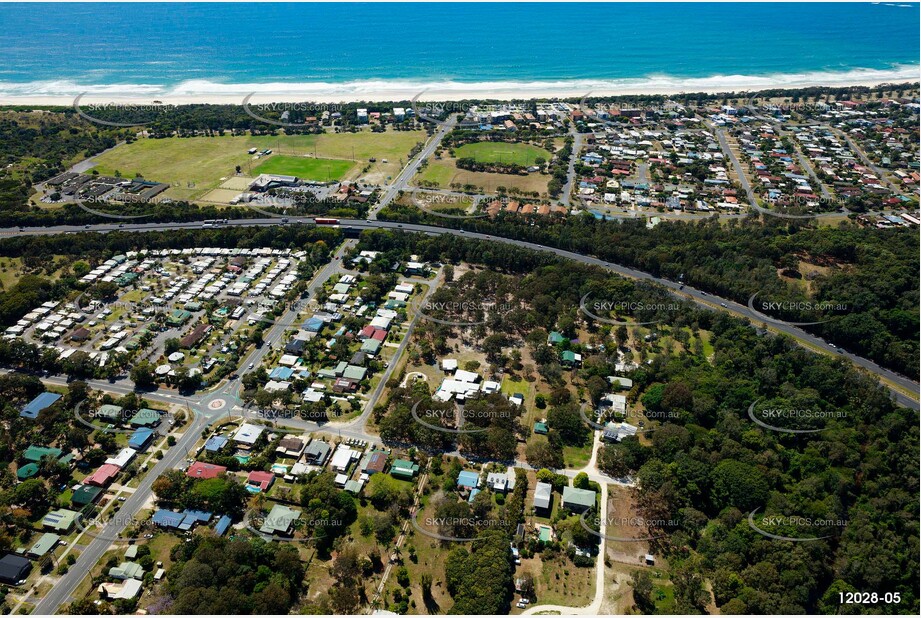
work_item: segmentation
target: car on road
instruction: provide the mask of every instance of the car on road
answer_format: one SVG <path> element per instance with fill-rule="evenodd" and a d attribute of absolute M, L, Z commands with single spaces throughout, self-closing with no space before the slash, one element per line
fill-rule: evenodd
<path fill-rule="evenodd" d="M 248 366 L 249 369 L 253 369 L 255 365 L 256 364 L 251 362 Z"/>
<path fill-rule="evenodd" d="M 721 307 L 726 308 L 727 308 L 727 304 L 723 302 L 721 302 L 720 305 Z"/>

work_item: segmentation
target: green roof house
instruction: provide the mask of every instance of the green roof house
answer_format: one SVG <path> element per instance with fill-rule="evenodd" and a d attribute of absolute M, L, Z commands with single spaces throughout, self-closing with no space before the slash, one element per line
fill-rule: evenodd
<path fill-rule="evenodd" d="M 574 512 L 582 512 L 594 507 L 597 493 L 593 490 L 582 489 L 566 486 L 563 491 L 562 505 Z"/>
<path fill-rule="evenodd" d="M 115 422 L 119 421 L 122 415 L 123 407 L 111 404 L 104 404 L 97 409 L 95 415 L 96 417 L 105 419 L 111 422 Z"/>
<path fill-rule="evenodd" d="M 28 555 L 34 558 L 40 558 L 53 549 L 57 545 L 60 540 L 60 536 L 53 533 L 44 533 L 32 547 L 27 552 Z"/>
<path fill-rule="evenodd" d="M 78 514 L 75 510 L 59 509 L 50 512 L 45 516 L 42 523 L 44 527 L 53 529 L 58 532 L 67 532 L 73 527 Z"/>
<path fill-rule="evenodd" d="M 559 332 L 554 331 L 549 334 L 547 341 L 548 345 L 556 345 L 562 343 L 566 341 L 565 337 Z"/>
<path fill-rule="evenodd" d="M 134 579 L 143 579 L 144 568 L 138 563 L 128 561 L 126 562 L 122 562 L 119 566 L 111 568 L 108 573 L 110 577 L 121 580 Z"/>
<path fill-rule="evenodd" d="M 544 422 L 536 422 L 533 429 L 534 433 L 539 434 L 546 435 L 548 432 L 548 425 Z"/>
<path fill-rule="evenodd" d="M 168 316 L 167 321 L 170 326 L 182 326 L 185 322 L 191 318 L 191 313 L 188 311 L 180 309 L 176 309 Z"/>
<path fill-rule="evenodd" d="M 275 504 L 265 519 L 263 525 L 259 528 L 260 532 L 268 534 L 281 533 L 287 533 L 293 522 L 299 518 L 301 514 L 301 510 L 296 510 L 280 504 Z"/>
<path fill-rule="evenodd" d="M 161 421 L 160 411 L 146 408 L 142 408 L 131 418 L 129 422 L 131 426 L 138 427 L 148 427 L 157 425 Z"/>
<path fill-rule="evenodd" d="M 73 505 L 82 506 L 93 503 L 99 497 L 102 492 L 102 488 L 88 485 L 81 485 L 72 491 L 71 501 Z"/>
<path fill-rule="evenodd" d="M 413 478 L 419 469 L 419 465 L 407 460 L 400 459 L 396 459 L 393 463 L 390 470 L 390 474 L 395 477 L 409 480 Z"/>
<path fill-rule="evenodd" d="M 26 461 L 39 463 L 43 457 L 48 456 L 54 457 L 55 459 L 59 458 L 62 452 L 61 449 L 50 447 L 46 447 L 31 445 L 23 452 L 22 456 Z"/>
<path fill-rule="evenodd" d="M 582 359 L 581 355 L 568 350 L 561 352 L 561 364 L 572 367 L 580 365 Z"/>
<path fill-rule="evenodd" d="M 39 470 L 39 465 L 36 463 L 30 463 L 20 466 L 17 470 L 17 477 L 19 481 L 23 481 L 33 477 L 38 474 Z"/>
<path fill-rule="evenodd" d="M 376 355 L 379 351 L 381 347 L 381 342 L 375 339 L 367 338 L 362 344 L 359 351 L 372 355 Z"/>

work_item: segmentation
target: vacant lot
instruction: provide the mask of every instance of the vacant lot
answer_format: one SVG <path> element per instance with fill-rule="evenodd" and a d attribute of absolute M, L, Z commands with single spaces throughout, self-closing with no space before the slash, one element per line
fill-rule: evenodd
<path fill-rule="evenodd" d="M 127 178 L 139 173 L 146 178 L 170 184 L 166 195 L 175 199 L 194 200 L 204 195 L 235 174 L 236 165 L 246 174 L 253 175 L 259 166 L 272 160 L 261 159 L 248 154 L 249 148 L 272 149 L 276 155 L 288 155 L 318 164 L 306 158 L 344 160 L 352 166 L 344 172 L 344 179 L 376 183 L 396 174 L 405 161 L 412 147 L 426 138 L 423 131 L 373 133 L 368 130 L 357 133 L 309 135 L 243 136 L 229 136 L 151 139 L 145 138 L 115 148 L 96 157 L 94 169 L 103 174 L 113 174 L 117 171 Z"/>
<path fill-rule="evenodd" d="M 415 184 L 422 187 L 424 182 L 432 183 L 439 188 L 456 188 L 464 189 L 465 185 L 472 185 L 476 191 L 481 191 L 486 194 L 495 193 L 498 187 L 514 188 L 528 192 L 536 191 L 541 194 L 546 194 L 550 176 L 537 173 L 533 173 L 525 175 L 516 175 L 470 171 L 457 168 L 454 159 L 444 159 L 440 160 L 431 160 L 415 177 Z"/>
<path fill-rule="evenodd" d="M 457 159 L 466 158 L 472 158 L 481 163 L 497 163 L 508 164 L 513 163 L 524 166 L 530 166 L 535 164 L 538 158 L 548 161 L 551 157 L 550 153 L 539 147 L 528 144 L 495 142 L 481 142 L 464 145 L 454 150 Z"/>
<path fill-rule="evenodd" d="M 302 179 L 328 182 L 340 180 L 355 164 L 354 162 L 340 159 L 318 159 L 310 157 L 285 155 L 272 155 L 254 169 L 253 174 L 276 174 L 296 176 Z"/>

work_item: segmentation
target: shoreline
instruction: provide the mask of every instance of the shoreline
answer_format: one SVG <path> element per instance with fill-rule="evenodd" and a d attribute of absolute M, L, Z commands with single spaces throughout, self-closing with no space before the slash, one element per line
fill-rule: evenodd
<path fill-rule="evenodd" d="M 340 95 L 323 95 L 312 93 L 257 93 L 250 99 L 249 104 L 314 102 L 323 104 L 378 103 L 407 101 L 419 94 L 418 102 L 453 102 L 467 100 L 496 100 L 501 101 L 543 99 L 578 99 L 583 97 L 672 96 L 701 93 L 710 95 L 725 94 L 732 95 L 763 90 L 791 90 L 815 87 L 845 88 L 850 87 L 866 87 L 873 88 L 884 84 L 905 82 L 854 81 L 845 83 L 826 83 L 806 82 L 771 86 L 741 85 L 734 87 L 714 89 L 634 88 L 582 90 L 545 88 L 532 90 L 494 89 L 488 92 L 479 90 L 442 92 L 431 89 L 420 92 L 398 89 L 363 93 L 352 96 Z M 241 105 L 252 92 L 239 94 L 127 95 L 118 96 L 114 95 L 99 96 L 82 95 L 80 106 L 113 104 L 135 105 L 150 104 L 155 100 L 167 105 L 211 104 L 218 105 Z M 26 106 L 73 107 L 78 96 L 46 95 L 11 96 L 0 94 L 0 106 Z"/>
<path fill-rule="evenodd" d="M 875 87 L 884 84 L 918 83 L 921 79 L 921 65 L 902 65 L 892 70 L 861 69 L 841 72 L 813 72 L 759 76 L 747 75 L 720 75 L 697 78 L 681 78 L 665 75 L 613 80 L 501 81 L 479 82 L 388 80 L 377 79 L 336 83 L 322 82 L 288 83 L 237 83 L 225 84 L 204 80 L 186 81 L 171 87 L 152 84 L 83 85 L 68 81 L 18 83 L 0 82 L 0 105 L 51 106 L 73 106 L 78 98 L 81 106 L 116 104 L 150 104 L 157 100 L 163 105 L 216 104 L 242 104 L 248 96 L 250 104 L 311 102 L 328 104 L 367 102 L 401 102 L 416 98 L 420 101 L 579 99 L 586 96 L 599 97 L 659 95 L 673 96 L 685 93 L 726 94 L 752 93 L 765 90 L 784 90 L 817 87 L 841 88 L 858 86 Z"/>

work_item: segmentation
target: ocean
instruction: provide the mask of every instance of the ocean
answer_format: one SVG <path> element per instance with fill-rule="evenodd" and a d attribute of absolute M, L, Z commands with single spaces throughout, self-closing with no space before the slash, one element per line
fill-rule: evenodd
<path fill-rule="evenodd" d="M 257 88 L 273 92 L 297 91 L 355 95 L 395 88 L 489 93 L 498 90 L 571 89 L 575 91 L 615 89 L 715 90 L 745 84 L 766 87 L 794 84 L 902 81 L 919 80 L 919 4 L 902 3 L 637 3 L 631 4 L 515 3 L 195 4 L 34 4 L 0 3 L 0 82 L 0 96 L 10 97 L 130 94 L 159 96 L 245 93 Z"/>

